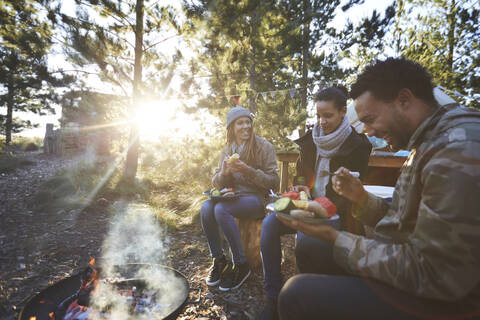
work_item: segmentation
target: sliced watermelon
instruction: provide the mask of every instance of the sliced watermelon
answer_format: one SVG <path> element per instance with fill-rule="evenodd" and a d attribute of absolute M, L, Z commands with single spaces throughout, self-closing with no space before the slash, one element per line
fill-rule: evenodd
<path fill-rule="evenodd" d="M 337 211 L 337 208 L 333 202 L 331 202 L 329 198 L 325 197 L 318 197 L 313 200 L 323 206 L 328 213 L 328 218 L 329 218 L 335 215 Z"/>

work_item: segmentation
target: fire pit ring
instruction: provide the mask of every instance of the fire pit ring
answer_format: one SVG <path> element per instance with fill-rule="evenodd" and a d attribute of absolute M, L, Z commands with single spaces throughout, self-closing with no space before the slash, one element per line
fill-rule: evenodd
<path fill-rule="evenodd" d="M 49 313 L 54 312 L 58 304 L 68 297 L 78 291 L 81 275 L 77 274 L 64 279 L 63 279 L 32 296 L 23 307 L 19 315 L 18 320 L 29 320 L 33 317 L 36 317 L 36 320 L 51 320 Z M 177 315 L 181 313 L 188 300 L 189 292 L 189 284 L 187 278 L 180 272 L 170 267 L 162 265 L 145 264 L 139 263 L 133 263 L 124 266 L 135 267 L 146 265 L 167 270 L 173 273 L 175 277 L 180 279 L 185 293 L 181 300 L 168 311 L 168 315 L 161 319 L 170 320 L 176 319 Z"/>

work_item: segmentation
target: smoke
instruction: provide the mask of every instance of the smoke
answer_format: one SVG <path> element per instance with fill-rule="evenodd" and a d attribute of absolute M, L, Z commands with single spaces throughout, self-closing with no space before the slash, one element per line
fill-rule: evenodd
<path fill-rule="evenodd" d="M 175 275 L 173 270 L 160 264 L 164 264 L 169 242 L 165 237 L 165 233 L 156 220 L 155 215 L 147 206 L 136 204 L 128 204 L 121 202 L 114 205 L 116 215 L 111 223 L 111 227 L 103 245 L 103 256 L 100 263 L 101 279 L 108 279 L 111 283 L 101 281 L 93 293 L 91 305 L 94 310 L 107 310 L 110 319 L 143 319 L 162 318 L 176 309 L 183 301 L 187 293 L 183 280 Z M 131 314 L 131 304 L 118 290 L 119 286 L 126 286 L 132 290 L 132 283 L 140 283 L 144 292 L 149 292 L 151 296 L 154 292 L 155 300 L 148 312 Z M 88 318 L 97 318 L 91 311 Z M 103 317 L 99 314 L 98 319 Z"/>

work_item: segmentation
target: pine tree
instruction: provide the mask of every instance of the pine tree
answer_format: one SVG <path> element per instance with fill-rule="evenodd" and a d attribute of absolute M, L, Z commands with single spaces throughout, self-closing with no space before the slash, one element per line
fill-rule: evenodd
<path fill-rule="evenodd" d="M 0 86 L 2 90 L 0 94 L 0 106 L 7 107 L 7 114 L 0 118 L 7 145 L 11 142 L 12 133 L 20 133 L 23 129 L 36 126 L 30 122 L 18 119 L 13 117 L 14 112 L 20 111 L 31 112 L 41 115 L 54 111 L 52 104 L 58 101 L 59 96 L 55 88 L 67 85 L 72 81 L 72 77 L 55 77 L 48 69 L 46 56 L 52 44 L 51 40 L 52 32 L 49 21 L 41 19 L 39 13 L 40 5 L 32 2 L 25 1 L 5 0 L 0 7 L 0 37 L 2 44 L 0 48 Z"/>
<path fill-rule="evenodd" d="M 129 119 L 133 119 L 137 106 L 148 97 L 163 95 L 172 77 L 172 73 L 182 56 L 179 50 L 169 58 L 165 56 L 157 49 L 162 42 L 171 37 L 181 33 L 174 8 L 170 6 L 160 6 L 157 1 L 145 1 L 141 0 L 131 1 L 93 0 L 79 0 L 76 17 L 71 17 L 64 14 L 60 14 L 64 26 L 67 32 L 65 39 L 67 44 L 66 53 L 73 63 L 80 67 L 95 65 L 100 79 L 112 85 L 112 90 L 132 101 L 128 106 L 130 113 Z M 137 124 L 132 122 L 130 128 L 130 136 L 124 174 L 125 180 L 132 181 L 135 177 L 138 164 L 139 141 Z M 134 43 L 130 42 L 133 37 Z"/>
<path fill-rule="evenodd" d="M 440 0 L 407 0 L 406 8 L 399 18 L 402 22 L 404 37 L 400 53 L 407 58 L 417 61 L 426 67 L 432 73 L 435 83 L 455 93 L 462 102 L 473 107 L 480 108 L 480 4 L 476 1 Z M 461 95 L 471 96 L 477 93 L 476 100 L 464 99 Z M 414 28 L 411 23 L 407 24 L 406 20 L 410 21 L 416 13 L 416 22 Z"/>
<path fill-rule="evenodd" d="M 350 66 L 345 72 L 350 75 L 348 81 L 356 74 L 358 70 L 369 64 L 376 59 L 388 56 L 385 52 L 389 50 L 391 46 L 395 41 L 394 38 L 396 34 L 395 31 L 398 27 L 394 24 L 395 20 L 395 16 L 398 12 L 397 7 L 402 4 L 395 2 L 386 8 L 384 12 L 380 12 L 375 9 L 370 15 L 361 19 L 358 23 L 354 23 L 348 20 L 344 28 L 339 30 L 330 29 L 331 35 L 336 41 L 340 55 Z"/>
<path fill-rule="evenodd" d="M 211 94 L 200 102 L 200 107 L 205 107 L 223 118 L 229 106 L 234 105 L 231 96 L 238 95 L 245 99 L 241 102 L 257 113 L 257 131 L 269 139 L 279 148 L 291 148 L 292 145 L 288 137 L 307 117 L 307 97 L 317 81 L 326 84 L 338 82 L 344 76 L 334 52 L 325 48 L 327 44 L 327 24 L 333 19 L 335 10 L 341 1 L 313 1 L 309 0 L 273 1 L 245 1 L 239 2 L 212 0 L 205 0 L 186 5 L 187 16 L 192 22 L 192 30 L 196 32 L 201 42 L 199 50 L 200 59 L 190 71 L 196 75 L 207 74 Z M 290 98 L 289 88 L 296 88 L 295 99 Z M 257 92 L 268 92 L 265 97 Z"/>

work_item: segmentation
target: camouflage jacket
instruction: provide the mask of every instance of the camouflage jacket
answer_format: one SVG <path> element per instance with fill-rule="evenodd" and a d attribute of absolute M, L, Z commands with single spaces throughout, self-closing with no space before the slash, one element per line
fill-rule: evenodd
<path fill-rule="evenodd" d="M 361 205 L 355 208 L 354 216 L 366 224 L 375 227 L 374 237 L 370 239 L 345 232 L 340 232 L 334 246 L 334 255 L 337 262 L 352 273 L 377 279 L 394 287 L 418 296 L 447 301 L 462 301 L 469 305 L 480 306 L 480 112 L 459 106 L 446 106 L 440 108 L 418 127 L 410 139 L 408 147 L 411 153 L 404 164 L 396 184 L 391 205 L 384 200 L 371 194 Z"/>
<path fill-rule="evenodd" d="M 265 139 L 260 137 L 256 136 L 257 154 L 255 162 L 250 171 L 245 174 L 237 173 L 225 177 L 220 175 L 220 170 L 223 160 L 231 156 L 232 152 L 230 148 L 226 147 L 223 149 L 220 158 L 219 165 L 212 178 L 212 185 L 221 190 L 224 187 L 233 187 L 238 194 L 256 194 L 262 199 L 267 194 L 269 189 L 278 190 L 279 180 L 277 162 L 275 149 L 273 145 Z"/>

